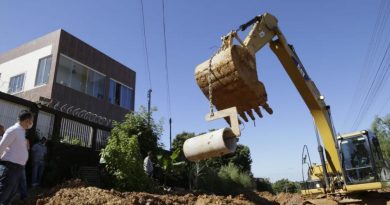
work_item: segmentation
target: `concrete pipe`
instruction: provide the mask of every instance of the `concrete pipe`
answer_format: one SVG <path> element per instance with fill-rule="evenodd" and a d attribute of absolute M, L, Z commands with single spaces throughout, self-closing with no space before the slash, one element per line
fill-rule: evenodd
<path fill-rule="evenodd" d="M 218 130 L 214 131 L 198 136 L 189 139 L 184 142 L 183 149 L 186 158 L 191 161 L 197 161 L 232 153 L 236 150 L 237 144 L 237 140 L 235 135 L 230 128 L 223 128 Z"/>

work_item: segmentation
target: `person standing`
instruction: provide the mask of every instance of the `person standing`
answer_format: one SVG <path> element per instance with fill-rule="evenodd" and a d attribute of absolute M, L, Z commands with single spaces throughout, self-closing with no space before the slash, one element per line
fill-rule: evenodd
<path fill-rule="evenodd" d="M 28 150 L 26 142 L 26 130 L 31 129 L 34 122 L 34 118 L 32 113 L 26 110 L 20 112 L 18 118 L 18 122 L 6 130 L 0 142 L 0 198 L 0 205 L 8 204 L 14 195 L 18 185 L 23 173 L 24 167 L 27 161 L 28 157 Z"/>
<path fill-rule="evenodd" d="M 148 155 L 144 160 L 144 169 L 146 173 L 149 177 L 152 177 L 153 175 L 153 164 L 151 160 L 152 158 L 152 152 L 150 151 L 149 150 Z"/>
<path fill-rule="evenodd" d="M 21 178 L 18 186 L 20 195 L 20 199 L 23 200 L 28 197 L 27 184 L 25 168 L 22 173 L 22 177 Z M 1 124 L 0 127 L 0 140 L 1 140 L 3 136 L 5 131 L 3 126 Z M 28 151 L 30 147 L 28 139 L 26 139 L 26 144 L 28 149 Z"/>
<path fill-rule="evenodd" d="M 47 139 L 44 137 L 43 136 L 39 143 L 34 144 L 31 150 L 32 150 L 32 161 L 33 165 L 32 170 L 32 185 L 33 187 L 40 186 L 44 169 L 45 163 L 45 159 L 47 152 L 46 143 Z"/>

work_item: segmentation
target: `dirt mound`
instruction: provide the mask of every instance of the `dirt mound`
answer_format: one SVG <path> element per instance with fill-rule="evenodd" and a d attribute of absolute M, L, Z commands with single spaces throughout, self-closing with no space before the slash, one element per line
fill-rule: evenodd
<path fill-rule="evenodd" d="M 112 205 L 121 204 L 125 205 L 129 204 L 134 205 L 142 204 L 155 205 L 162 205 L 187 204 L 196 205 L 213 204 L 226 205 L 230 204 L 245 205 L 260 204 L 269 205 L 278 204 L 273 201 L 270 201 L 264 198 L 257 196 L 257 199 L 249 199 L 250 197 L 239 195 L 235 197 L 227 196 L 228 197 L 212 195 L 200 195 L 196 196 L 192 194 L 181 195 L 158 195 L 140 192 L 127 192 L 123 193 L 112 190 L 104 190 L 94 187 L 81 187 L 79 188 L 64 188 L 55 193 L 54 196 L 38 199 L 36 204 L 41 205 L 45 204 L 58 205 L 62 204 L 66 205 L 77 204 L 108 204 Z"/>
<path fill-rule="evenodd" d="M 57 186 L 40 194 L 35 195 L 34 199 L 30 199 L 28 202 L 14 203 L 12 204 L 36 204 L 41 205 L 45 204 L 54 205 L 97 205 L 101 204 L 116 205 L 116 204 L 125 205 L 129 204 L 134 205 L 144 204 L 151 205 L 175 205 L 179 204 L 202 205 L 211 204 L 226 205 L 230 204 L 245 205 L 259 204 L 260 205 L 295 205 L 302 204 L 306 201 L 300 194 L 282 193 L 275 195 L 268 192 L 255 192 L 233 196 L 221 196 L 201 194 L 197 195 L 191 194 L 190 193 L 173 195 L 174 194 L 165 194 L 163 195 L 140 192 L 121 192 L 113 190 L 106 190 L 93 187 L 88 187 L 79 180 L 72 180 Z M 362 199 L 364 204 L 385 204 L 390 202 L 390 196 L 389 192 L 384 191 L 380 192 L 369 192 L 352 197 Z M 322 199 L 326 201 L 331 199 Z"/>
<path fill-rule="evenodd" d="M 140 204 L 157 205 L 189 204 L 194 205 L 217 204 L 222 205 L 226 204 L 249 205 L 255 204 L 272 205 L 279 204 L 276 196 L 267 192 L 242 194 L 235 196 L 221 196 L 201 194 L 199 195 L 189 194 L 173 195 L 169 194 L 161 195 L 139 192 L 120 192 L 113 190 L 106 190 L 93 187 L 87 187 L 79 180 L 72 180 L 51 189 L 44 194 L 39 195 L 35 200 L 37 205 L 50 204 L 54 205 L 89 204 L 108 204 L 112 205 L 119 204 L 132 204 L 136 205 Z M 283 198 L 287 200 L 287 196 Z"/>
<path fill-rule="evenodd" d="M 303 197 L 299 194 L 285 193 L 281 193 L 277 195 L 274 195 L 268 192 L 257 192 L 257 195 L 275 203 L 275 204 L 286 205 L 292 205 L 303 204 L 304 200 L 305 201 Z"/>

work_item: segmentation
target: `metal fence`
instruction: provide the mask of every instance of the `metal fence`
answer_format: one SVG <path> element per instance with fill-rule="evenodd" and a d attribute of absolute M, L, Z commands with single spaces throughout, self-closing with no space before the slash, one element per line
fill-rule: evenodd
<path fill-rule="evenodd" d="M 5 129 L 11 126 L 17 122 L 17 119 L 20 112 L 22 110 L 28 109 L 27 107 L 23 106 L 0 99 L 0 124 L 4 126 Z"/>
<path fill-rule="evenodd" d="M 93 128 L 90 126 L 65 118 L 63 118 L 61 122 L 60 135 L 61 142 L 74 145 L 78 145 L 91 148 L 92 146 L 92 140 Z"/>
<path fill-rule="evenodd" d="M 96 143 L 96 151 L 99 151 L 105 147 L 107 143 L 109 137 L 111 133 L 110 132 L 99 129 L 97 130 Z"/>
<path fill-rule="evenodd" d="M 62 143 L 70 144 L 87 148 L 91 151 L 99 151 L 104 148 L 110 135 L 111 128 L 98 123 L 89 121 L 84 118 L 82 118 L 48 107 L 38 104 L 4 93 L 0 92 L 0 124 L 7 128 L 11 126 L 17 122 L 17 117 L 21 110 L 31 110 L 35 115 L 35 121 L 34 126 L 31 131 L 39 133 L 39 137 L 45 137 L 48 139 L 56 139 Z"/>
<path fill-rule="evenodd" d="M 55 115 L 53 114 L 47 113 L 49 112 L 40 111 L 38 115 L 37 120 L 36 131 L 39 132 L 40 136 L 45 137 L 48 139 L 50 139 L 52 138 L 54 122 Z"/>

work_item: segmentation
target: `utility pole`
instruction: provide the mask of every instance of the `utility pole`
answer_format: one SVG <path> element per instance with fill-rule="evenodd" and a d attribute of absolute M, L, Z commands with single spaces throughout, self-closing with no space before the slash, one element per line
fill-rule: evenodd
<path fill-rule="evenodd" d="M 150 125 L 151 115 L 151 97 L 152 89 L 149 89 L 148 92 L 147 96 L 148 100 L 148 126 Z"/>
<path fill-rule="evenodd" d="M 173 119 L 169 118 L 169 128 L 170 132 L 169 130 L 170 140 L 170 149 L 172 152 L 172 120 Z"/>

